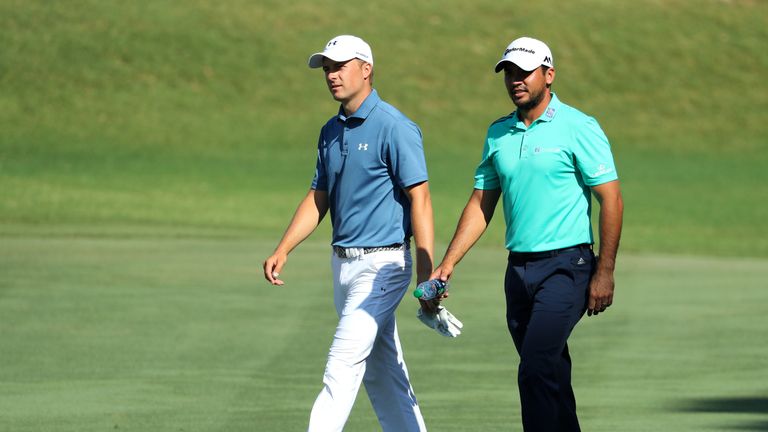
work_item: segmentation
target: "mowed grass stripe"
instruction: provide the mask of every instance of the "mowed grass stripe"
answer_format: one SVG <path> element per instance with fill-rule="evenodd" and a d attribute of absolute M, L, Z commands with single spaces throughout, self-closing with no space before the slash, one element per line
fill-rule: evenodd
<path fill-rule="evenodd" d="M 0 249 L 0 324 L 4 348 L 0 353 L 1 424 L 13 431 L 85 431 L 111 428 L 153 430 L 295 430 L 305 428 L 310 407 L 321 385 L 324 362 L 336 319 L 333 311 L 327 241 L 311 238 L 293 254 L 283 273 L 287 286 L 271 287 L 262 280 L 260 262 L 271 250 L 273 239 L 194 239 L 46 238 L 17 236 L 3 239 Z M 763 281 L 768 275 L 766 260 L 659 256 L 622 254 L 619 261 L 616 301 L 607 314 L 583 319 L 571 339 L 575 384 L 583 425 L 590 430 L 670 430 L 689 431 L 745 427 L 765 419 L 765 412 L 735 412 L 726 402 L 737 398 L 756 401 L 767 391 L 759 377 L 768 374 L 768 349 L 758 342 L 768 330 L 762 307 L 768 300 Z M 517 357 L 504 325 L 503 274 L 506 256 L 501 248 L 482 245 L 471 251 L 456 271 L 448 306 L 465 324 L 465 333 L 455 341 L 441 338 L 415 320 L 416 301 L 406 296 L 398 312 L 398 323 L 413 384 L 430 428 L 445 431 L 508 430 L 518 423 L 519 411 L 516 387 Z M 376 430 L 377 422 L 363 391 L 350 417 L 350 430 Z"/>

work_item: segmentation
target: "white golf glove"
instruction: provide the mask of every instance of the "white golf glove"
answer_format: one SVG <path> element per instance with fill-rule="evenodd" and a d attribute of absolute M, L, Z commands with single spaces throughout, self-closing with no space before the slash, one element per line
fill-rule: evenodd
<path fill-rule="evenodd" d="M 419 320 L 429 327 L 435 330 L 441 335 L 454 338 L 461 334 L 461 330 L 464 325 L 443 306 L 438 306 L 436 315 L 425 311 L 421 307 L 417 311 L 417 316 Z"/>

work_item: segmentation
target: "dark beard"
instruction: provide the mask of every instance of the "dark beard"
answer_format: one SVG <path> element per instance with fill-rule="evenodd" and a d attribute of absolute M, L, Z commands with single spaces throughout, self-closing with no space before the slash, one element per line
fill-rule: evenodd
<path fill-rule="evenodd" d="M 543 99 L 545 94 L 546 93 L 542 92 L 535 96 L 531 94 L 531 98 L 528 102 L 521 104 L 515 104 L 519 109 L 523 111 L 529 111 L 539 105 Z"/>

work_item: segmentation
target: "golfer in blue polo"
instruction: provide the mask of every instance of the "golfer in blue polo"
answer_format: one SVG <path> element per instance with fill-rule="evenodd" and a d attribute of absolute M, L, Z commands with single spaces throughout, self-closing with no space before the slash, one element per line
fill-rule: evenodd
<path fill-rule="evenodd" d="M 488 130 L 481 161 L 476 170 L 474 190 L 465 208 L 442 262 L 431 276 L 447 281 L 458 263 L 488 226 L 498 201 L 502 198 L 506 228 L 506 247 L 509 251 L 505 283 L 508 328 L 520 357 L 518 379 L 524 431 L 580 431 L 574 394 L 571 384 L 571 361 L 566 340 L 585 311 L 592 317 L 604 312 L 613 302 L 615 261 L 622 227 L 623 205 L 617 173 L 608 140 L 595 119 L 560 101 L 551 88 L 555 75 L 553 56 L 548 46 L 539 40 L 523 36 L 509 44 L 495 68 L 496 73 L 503 71 L 506 89 L 517 110 L 491 123 Z M 599 260 L 594 256 L 591 217 L 593 193 L 599 203 Z"/>
<path fill-rule="evenodd" d="M 372 85 L 374 64 L 371 48 L 364 40 L 352 35 L 340 35 L 330 40 L 322 51 L 312 55 L 308 62 L 310 68 L 322 68 L 325 82 L 333 98 L 340 103 L 338 111 L 322 128 L 318 142 L 316 167 L 312 184 L 274 252 L 264 263 L 264 276 L 272 285 L 284 285 L 281 273 L 291 251 L 312 232 L 329 211 L 333 232 L 331 256 L 334 301 L 339 320 L 328 354 L 322 386 L 311 411 L 308 432 L 341 431 L 349 416 L 362 382 L 384 432 L 417 432 L 427 430 L 411 385 L 396 325 L 395 312 L 409 286 L 412 276 L 411 237 L 415 244 L 417 282 L 426 281 L 432 269 L 433 241 L 432 209 L 421 132 L 417 125 L 393 106 L 382 100 Z"/>

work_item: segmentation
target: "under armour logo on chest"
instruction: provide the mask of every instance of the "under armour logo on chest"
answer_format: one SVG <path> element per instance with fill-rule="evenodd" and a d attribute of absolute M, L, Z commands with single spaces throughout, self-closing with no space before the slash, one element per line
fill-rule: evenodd
<path fill-rule="evenodd" d="M 367 151 L 368 145 L 367 143 L 360 143 L 358 146 L 358 150 Z"/>

